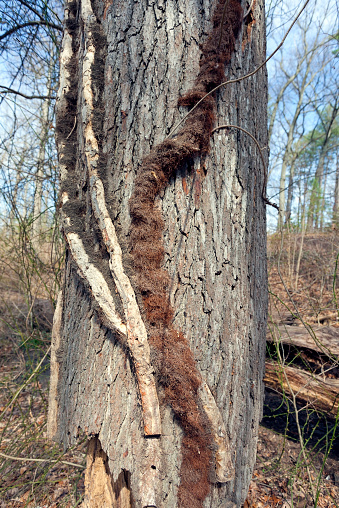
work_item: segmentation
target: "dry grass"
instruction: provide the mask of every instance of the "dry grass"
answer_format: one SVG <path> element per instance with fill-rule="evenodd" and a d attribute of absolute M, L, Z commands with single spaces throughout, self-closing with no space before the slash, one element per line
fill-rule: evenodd
<path fill-rule="evenodd" d="M 294 317 L 298 312 L 305 322 L 312 324 L 339 326 L 339 313 L 337 304 L 339 297 L 339 282 L 336 277 L 336 266 L 339 249 L 339 232 L 335 231 L 324 233 L 309 234 L 303 238 L 302 234 L 285 232 L 282 236 L 279 232 L 271 236 L 268 243 L 268 255 L 269 285 L 271 294 L 270 307 L 270 313 L 274 321 L 278 320 L 283 321 L 289 318 L 294 320 L 294 324 L 302 326 L 302 322 Z"/>
<path fill-rule="evenodd" d="M 301 402 L 298 391 L 292 388 L 286 375 L 283 384 L 276 387 L 278 393 L 267 389 L 263 423 L 266 428 L 260 429 L 257 462 L 246 507 L 269 507 L 273 506 L 306 508 L 316 506 L 322 508 L 333 508 L 339 505 L 339 478 L 338 473 L 339 434 L 338 430 L 339 414 L 333 415 L 325 414 L 318 410 L 315 403 Z M 280 371 L 284 372 L 284 366 L 305 370 L 313 379 L 321 364 L 326 366 L 327 371 L 322 374 L 328 378 L 338 378 L 338 359 L 333 354 L 316 356 L 313 350 L 283 345 L 279 339 L 279 328 L 292 338 L 292 327 L 298 326 L 317 343 L 317 337 L 313 330 L 315 325 L 338 327 L 338 283 L 336 275 L 339 246 L 339 234 L 335 231 L 319 234 L 304 235 L 286 232 L 270 236 L 268 244 L 268 256 L 270 299 L 269 318 L 271 329 L 278 331 L 275 342 L 267 349 Z"/>
<path fill-rule="evenodd" d="M 0 472 L 1 476 L 0 497 L 0 506 L 10 508 L 45 506 L 50 508 L 59 507 L 69 508 L 77 505 L 81 499 L 83 490 L 83 482 L 82 475 L 85 455 L 84 444 L 72 450 L 68 450 L 66 454 L 56 445 L 46 439 L 47 402 L 48 398 L 48 358 L 44 361 L 31 380 L 25 385 L 35 366 L 40 361 L 47 344 L 38 348 L 22 350 L 14 340 L 9 344 L 7 339 L 1 339 L 0 394 Z M 64 464 L 64 461 L 77 464 L 81 467 Z M 20 394 L 13 403 L 13 399 L 21 388 Z M 31 459 L 44 459 L 40 463 Z"/>
<path fill-rule="evenodd" d="M 66 453 L 58 446 L 46 439 L 46 431 L 49 373 L 49 351 L 54 302 L 60 281 L 62 258 L 61 243 L 56 244 L 45 232 L 45 238 L 37 250 L 29 240 L 28 232 L 22 227 L 15 230 L 5 230 L 1 236 L 0 247 L 0 472 L 1 476 L 0 495 L 0 508 L 42 507 L 51 508 L 60 507 L 71 508 L 80 504 L 83 493 L 83 474 L 85 455 L 85 441 Z"/>

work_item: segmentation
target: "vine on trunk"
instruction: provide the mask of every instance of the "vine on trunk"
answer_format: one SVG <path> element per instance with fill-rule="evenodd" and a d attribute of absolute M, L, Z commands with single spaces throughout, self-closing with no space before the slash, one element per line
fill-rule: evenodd
<path fill-rule="evenodd" d="M 209 492 L 213 449 L 214 445 L 209 423 L 199 401 L 198 390 L 202 382 L 201 376 L 198 370 L 188 341 L 180 331 L 175 330 L 172 323 L 174 312 L 169 300 L 167 289 L 170 285 L 169 274 L 163 269 L 164 249 L 162 238 L 164 223 L 161 213 L 155 202 L 157 197 L 166 187 L 179 168 L 194 156 L 208 153 L 215 120 L 216 99 L 211 95 L 202 102 L 188 118 L 184 126 L 173 139 L 167 140 L 156 146 L 144 160 L 138 171 L 134 191 L 130 200 L 131 227 L 130 232 L 130 249 L 136 275 L 136 281 L 147 319 L 149 339 L 153 352 L 153 364 L 156 370 L 159 384 L 163 387 L 166 401 L 171 407 L 183 430 L 182 449 L 181 481 L 178 494 L 178 506 L 195 508 L 202 507 L 203 501 Z M 235 44 L 243 20 L 243 11 L 239 0 L 219 0 L 214 12 L 211 32 L 201 51 L 200 69 L 193 88 L 179 100 L 179 105 L 191 108 L 205 95 L 225 80 L 225 65 L 230 63 Z"/>

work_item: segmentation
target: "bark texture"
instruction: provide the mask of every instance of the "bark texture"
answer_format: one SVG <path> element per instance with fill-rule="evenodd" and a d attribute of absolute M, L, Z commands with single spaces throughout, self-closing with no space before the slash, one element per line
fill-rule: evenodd
<path fill-rule="evenodd" d="M 143 416 L 145 405 L 140 403 L 137 366 L 123 322 L 128 313 L 116 282 L 106 238 L 93 205 L 93 176 L 103 182 L 108 215 L 114 226 L 122 253 L 123 267 L 135 291 L 142 318 L 146 316 L 129 252 L 130 213 L 129 204 L 139 166 L 152 148 L 162 142 L 186 109 L 177 107 L 179 98 L 192 89 L 198 75 L 201 47 L 211 33 L 214 2 L 193 0 L 147 2 L 83 0 L 66 3 L 66 27 L 62 56 L 62 74 L 59 96 L 57 134 L 61 169 L 64 230 L 68 245 L 58 345 L 54 358 L 57 363 L 58 386 L 53 395 L 58 416 L 55 437 L 67 447 L 75 442 L 80 430 L 93 437 L 90 457 L 96 457 L 111 477 L 111 487 L 104 487 L 114 499 L 114 486 L 123 480 L 131 506 L 186 507 L 178 502 L 183 432 L 169 405 L 164 402 L 165 393 L 158 383 L 157 390 L 160 403 L 161 436 L 146 439 Z M 255 460 L 257 432 L 262 406 L 267 306 L 265 208 L 262 196 L 264 177 L 262 164 L 256 148 L 246 134 L 231 129 L 213 134 L 209 154 L 191 158 L 182 165 L 155 200 L 164 220 L 164 267 L 169 275 L 167 289 L 173 314 L 173 329 L 182 332 L 189 343 L 199 373 L 217 402 L 226 432 L 235 469 L 234 479 L 224 483 L 211 483 L 207 497 L 202 502 L 205 507 L 241 506 L 246 496 Z M 266 97 L 266 72 L 262 70 L 251 78 L 230 86 L 216 95 L 217 123 L 239 125 L 254 134 L 262 147 L 267 146 Z M 265 55 L 264 18 L 263 2 L 257 1 L 244 20 L 231 61 L 226 68 L 227 79 L 242 76 L 262 62 Z M 98 285 L 97 271 L 103 276 Z M 243 1 L 244 12 L 249 6 Z"/>

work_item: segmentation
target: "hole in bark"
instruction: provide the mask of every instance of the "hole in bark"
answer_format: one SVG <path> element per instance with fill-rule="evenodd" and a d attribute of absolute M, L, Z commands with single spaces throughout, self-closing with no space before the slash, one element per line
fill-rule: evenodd
<path fill-rule="evenodd" d="M 155 470 L 156 470 L 156 466 L 155 465 L 151 465 L 151 468 Z"/>
<path fill-rule="evenodd" d="M 252 11 L 250 11 L 244 19 L 244 24 L 248 26 L 249 25 L 254 21 L 254 17 Z"/>

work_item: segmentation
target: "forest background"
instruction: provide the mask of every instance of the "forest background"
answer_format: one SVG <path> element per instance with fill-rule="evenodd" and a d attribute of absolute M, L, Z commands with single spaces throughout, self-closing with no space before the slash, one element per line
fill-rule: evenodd
<path fill-rule="evenodd" d="M 338 382 L 339 323 L 337 271 L 339 252 L 339 120 L 338 73 L 339 51 L 338 2 L 331 0 L 325 4 L 314 0 L 309 2 L 283 45 L 268 63 L 269 87 L 268 123 L 269 145 L 260 149 L 270 151 L 267 197 L 280 208 L 267 207 L 270 296 L 270 323 L 268 333 L 265 412 L 259 441 L 257 466 L 248 499 L 248 506 L 339 506 L 338 431 Z M 0 506 L 78 506 L 83 496 L 84 441 L 66 454 L 45 439 L 48 389 L 50 333 L 54 307 L 61 280 L 64 256 L 64 246 L 58 224 L 58 167 L 54 134 L 55 120 L 54 111 L 58 85 L 63 6 L 60 0 L 0 1 L 0 212 L 0 359 L 0 470 L 3 480 L 0 489 Z M 267 0 L 266 4 L 268 56 L 278 46 L 303 3 Z"/>

